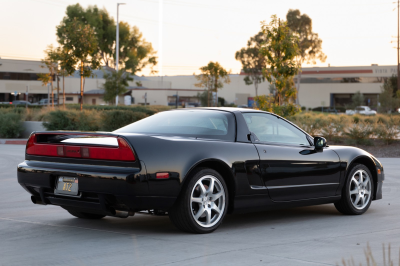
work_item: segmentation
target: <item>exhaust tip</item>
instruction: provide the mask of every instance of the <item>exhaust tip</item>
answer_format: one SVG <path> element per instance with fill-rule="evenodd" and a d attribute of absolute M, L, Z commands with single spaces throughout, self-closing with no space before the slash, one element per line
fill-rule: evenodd
<path fill-rule="evenodd" d="M 31 199 L 32 203 L 36 204 L 45 205 L 47 205 L 43 203 L 41 199 L 34 196 L 31 196 Z"/>
<path fill-rule="evenodd" d="M 113 211 L 115 212 L 114 216 L 117 217 L 122 218 L 126 218 L 130 216 L 134 215 L 134 212 L 132 215 L 132 212 L 124 211 L 117 210 Z"/>

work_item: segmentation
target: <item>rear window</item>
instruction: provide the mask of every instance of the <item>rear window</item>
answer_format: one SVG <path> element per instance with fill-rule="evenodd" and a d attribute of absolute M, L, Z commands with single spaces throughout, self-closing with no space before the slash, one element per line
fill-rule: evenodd
<path fill-rule="evenodd" d="M 234 141 L 235 137 L 235 120 L 233 114 L 221 111 L 201 110 L 187 110 L 183 111 L 170 111 L 162 112 L 136 122 L 114 131 L 116 133 L 139 133 L 176 136 L 183 136 L 201 138 L 216 139 L 230 141 Z"/>

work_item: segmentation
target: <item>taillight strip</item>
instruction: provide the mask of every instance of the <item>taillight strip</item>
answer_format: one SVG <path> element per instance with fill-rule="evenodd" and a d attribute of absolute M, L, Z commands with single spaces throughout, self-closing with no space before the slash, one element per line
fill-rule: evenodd
<path fill-rule="evenodd" d="M 26 153 L 30 155 L 45 156 L 56 157 L 79 158 L 98 160 L 126 161 L 135 161 L 136 159 L 133 151 L 126 141 L 122 138 L 118 137 L 117 139 L 118 143 L 118 147 L 85 146 L 51 144 L 37 143 L 36 134 L 32 134 L 30 138 L 27 143 L 26 149 Z"/>

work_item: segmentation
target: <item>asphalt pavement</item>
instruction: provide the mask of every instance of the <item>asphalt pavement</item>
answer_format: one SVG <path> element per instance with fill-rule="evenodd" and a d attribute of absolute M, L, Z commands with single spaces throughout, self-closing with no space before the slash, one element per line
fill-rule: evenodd
<path fill-rule="evenodd" d="M 400 243 L 400 182 L 399 178 L 400 159 L 381 158 L 385 171 L 386 178 L 383 188 L 383 199 L 373 202 L 368 212 L 360 216 L 347 216 L 339 214 L 332 204 L 256 213 L 228 215 L 219 229 L 212 234 L 202 235 L 189 234 L 181 232 L 174 227 L 167 217 L 157 217 L 139 214 L 126 219 L 110 217 L 94 221 L 75 218 L 59 207 L 35 205 L 31 203 L 29 194 L 17 183 L 16 165 L 23 161 L 25 145 L 0 145 L 0 265 L 147 265 L 318 265 L 340 265 L 343 258 L 347 260 L 353 258 L 357 265 L 361 262 L 365 265 L 364 250 L 369 242 L 376 261 L 383 263 L 382 254 L 382 244 L 391 244 L 393 257 L 397 266 Z"/>

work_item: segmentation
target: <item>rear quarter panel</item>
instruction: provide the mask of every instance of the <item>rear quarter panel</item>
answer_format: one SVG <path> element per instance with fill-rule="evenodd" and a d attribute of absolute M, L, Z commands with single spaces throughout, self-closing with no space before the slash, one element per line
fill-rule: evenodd
<path fill-rule="evenodd" d="M 209 160 L 220 161 L 229 167 L 230 171 L 234 174 L 234 165 L 257 159 L 258 162 L 258 154 L 253 144 L 249 143 L 229 142 L 215 140 L 203 140 L 192 138 L 172 137 L 152 136 L 126 133 L 121 135 L 128 139 L 134 148 L 137 156 L 144 163 L 146 167 L 149 184 L 149 195 L 154 196 L 160 196 L 175 197 L 179 195 L 180 189 L 188 174 L 191 169 L 200 163 Z M 250 188 L 246 174 L 235 176 L 236 193 Z M 159 172 L 170 172 L 170 178 L 163 180 L 157 180 L 155 174 Z"/>

